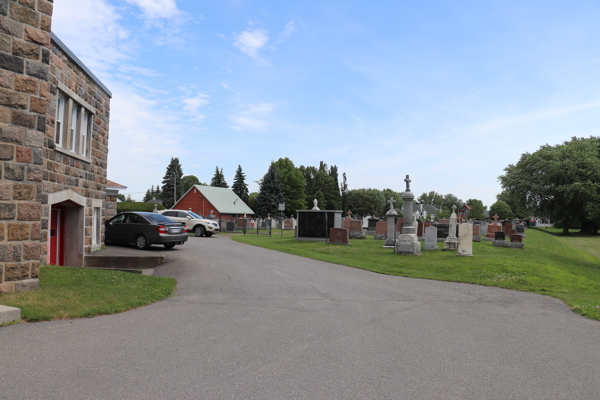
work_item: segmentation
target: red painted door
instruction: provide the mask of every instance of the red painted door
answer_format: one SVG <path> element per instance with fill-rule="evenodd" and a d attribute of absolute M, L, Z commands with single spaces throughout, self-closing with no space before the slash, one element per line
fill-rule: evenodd
<path fill-rule="evenodd" d="M 59 238 L 58 233 L 59 222 L 58 220 L 60 213 L 58 209 L 51 209 L 51 218 L 50 241 L 50 263 L 53 265 L 58 265 L 57 260 L 58 262 L 58 243 L 59 245 L 58 238 Z"/>

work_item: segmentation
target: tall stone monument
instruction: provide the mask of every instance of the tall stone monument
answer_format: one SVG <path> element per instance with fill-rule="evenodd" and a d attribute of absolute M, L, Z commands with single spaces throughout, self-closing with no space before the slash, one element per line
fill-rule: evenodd
<path fill-rule="evenodd" d="M 406 175 L 406 189 L 403 195 L 403 203 L 404 225 L 402 229 L 402 234 L 397 239 L 395 245 L 395 254 L 421 255 L 421 246 L 416 234 L 415 223 L 413 220 L 413 205 L 414 195 L 410 189 L 410 182 L 409 175 Z"/>
<path fill-rule="evenodd" d="M 390 208 L 386 214 L 387 226 L 387 238 L 384 247 L 394 247 L 396 242 L 395 237 L 395 220 L 397 213 L 394 207 L 395 200 L 392 196 L 388 201 L 390 204 Z"/>
<path fill-rule="evenodd" d="M 459 225 L 458 249 L 457 254 L 459 256 L 472 256 L 472 246 L 473 238 L 472 231 L 473 225 L 466 223 L 464 223 Z"/>
<path fill-rule="evenodd" d="M 456 212 L 455 214 L 456 207 L 454 204 L 452 207 L 453 211 L 450 217 L 449 224 L 449 234 L 444 243 L 444 251 L 458 251 L 458 238 L 456 237 L 457 221 Z"/>

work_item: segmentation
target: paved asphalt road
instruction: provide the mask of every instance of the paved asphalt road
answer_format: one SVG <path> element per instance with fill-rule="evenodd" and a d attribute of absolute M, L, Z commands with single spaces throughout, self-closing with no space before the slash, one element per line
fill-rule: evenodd
<path fill-rule="evenodd" d="M 487 287 L 386 276 L 275 252 L 233 242 L 228 237 L 191 238 L 187 244 L 167 253 L 171 262 L 157 269 L 156 274 L 178 278 L 178 296 L 150 306 L 117 315 L 78 320 L 16 325 L 0 329 L 0 399 L 488 399 L 600 399 L 600 323 L 575 315 L 558 300 L 543 296 Z"/>

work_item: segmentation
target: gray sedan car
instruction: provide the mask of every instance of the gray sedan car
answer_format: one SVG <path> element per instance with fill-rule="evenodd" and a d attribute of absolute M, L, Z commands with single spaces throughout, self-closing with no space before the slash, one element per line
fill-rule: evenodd
<path fill-rule="evenodd" d="M 153 244 L 162 244 L 168 249 L 172 249 L 175 245 L 182 244 L 188 240 L 188 233 L 185 224 L 177 223 L 162 215 L 156 213 L 144 212 L 124 212 L 114 217 L 105 223 L 105 241 L 116 243 L 133 243 L 140 249 L 146 249 Z"/>

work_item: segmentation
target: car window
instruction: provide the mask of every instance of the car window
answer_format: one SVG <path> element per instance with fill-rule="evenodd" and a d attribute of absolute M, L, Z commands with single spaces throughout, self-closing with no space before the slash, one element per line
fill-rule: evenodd
<path fill-rule="evenodd" d="M 195 213 L 190 211 L 190 212 L 187 213 L 192 216 L 194 218 L 198 219 L 202 219 L 202 217 Z"/>
<path fill-rule="evenodd" d="M 163 215 L 170 217 L 176 217 L 177 215 L 177 213 L 173 211 L 167 211 L 162 214 Z"/>
<path fill-rule="evenodd" d="M 111 224 L 119 224 L 123 223 L 127 215 L 128 214 L 121 214 L 119 215 L 118 215 L 111 220 L 110 221 Z"/>
<path fill-rule="evenodd" d="M 187 212 L 180 212 L 182 211 L 178 212 L 178 217 L 181 218 L 187 218 L 188 216 Z"/>
<path fill-rule="evenodd" d="M 127 219 L 127 223 L 134 224 L 138 224 L 143 223 L 142 220 L 138 215 L 134 214 L 129 214 Z"/>
<path fill-rule="evenodd" d="M 169 223 L 174 222 L 166 216 L 161 214 L 155 213 L 147 213 L 149 214 L 144 214 L 144 217 L 154 223 Z"/>

